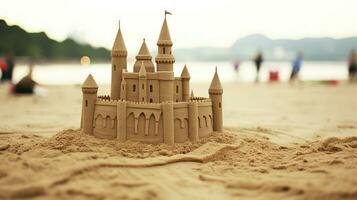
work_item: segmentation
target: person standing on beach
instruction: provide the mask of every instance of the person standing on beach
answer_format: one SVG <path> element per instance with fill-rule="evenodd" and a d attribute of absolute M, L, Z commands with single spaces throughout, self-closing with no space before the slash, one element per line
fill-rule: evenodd
<path fill-rule="evenodd" d="M 7 52 L 5 56 L 5 66 L 1 68 L 2 75 L 0 80 L 2 81 L 0 82 L 7 82 L 12 80 L 14 68 L 15 67 L 15 63 L 14 56 L 12 52 Z"/>
<path fill-rule="evenodd" d="M 351 81 L 356 81 L 357 79 L 357 52 L 355 50 L 351 50 L 348 63 L 349 79 Z"/>
<path fill-rule="evenodd" d="M 256 82 L 258 82 L 259 78 L 259 74 L 262 62 L 264 61 L 263 55 L 261 51 L 258 51 L 257 55 L 254 57 L 254 61 L 257 71 Z"/>
<path fill-rule="evenodd" d="M 297 79 L 299 72 L 301 68 L 303 56 L 302 52 L 299 52 L 295 58 L 292 63 L 292 70 L 290 78 L 290 81 L 293 81 Z"/>

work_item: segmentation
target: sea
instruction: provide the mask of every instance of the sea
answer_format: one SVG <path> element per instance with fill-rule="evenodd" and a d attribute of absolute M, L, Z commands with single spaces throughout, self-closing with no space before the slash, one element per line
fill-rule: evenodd
<path fill-rule="evenodd" d="M 35 65 L 33 73 L 33 77 L 38 83 L 49 85 L 76 85 L 81 84 L 89 73 L 93 75 L 98 84 L 110 84 L 111 78 L 111 63 L 106 63 L 83 65 L 79 62 L 70 64 L 52 63 Z M 219 74 L 221 82 L 234 82 L 251 83 L 256 81 L 257 77 L 257 72 L 253 62 L 242 62 L 236 70 L 232 62 L 211 61 L 207 62 L 187 61 L 189 62 L 175 62 L 174 67 L 175 77 L 180 76 L 182 69 L 186 65 L 191 76 L 191 83 L 210 83 L 216 68 Z M 348 71 L 346 62 L 332 61 L 304 61 L 298 78 L 303 81 L 339 81 L 348 79 Z M 279 77 L 279 81 L 284 82 L 288 82 L 291 71 L 291 62 L 286 62 L 264 61 L 258 76 L 259 82 L 268 82 L 270 72 L 277 72 Z M 14 75 L 14 82 L 18 81 L 28 72 L 28 65 L 20 65 L 15 68 Z M 132 71 L 133 63 L 128 63 L 128 71 Z"/>

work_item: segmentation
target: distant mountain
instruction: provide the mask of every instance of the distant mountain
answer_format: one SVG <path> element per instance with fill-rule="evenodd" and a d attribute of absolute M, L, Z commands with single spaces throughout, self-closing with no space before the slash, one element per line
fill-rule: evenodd
<path fill-rule="evenodd" d="M 260 34 L 254 34 L 243 38 L 239 39 L 233 44 L 231 48 L 223 48 L 205 47 L 186 49 L 178 49 L 174 51 L 177 60 L 232 60 L 237 58 L 241 60 L 248 60 L 252 59 L 258 50 L 263 52 L 265 60 L 291 60 L 299 51 L 303 52 L 305 60 L 346 60 L 351 49 L 357 49 L 357 37 L 353 37 L 340 39 L 326 38 L 305 38 L 297 40 L 283 39 L 274 40 Z"/>
<path fill-rule="evenodd" d="M 357 48 L 357 37 L 353 37 L 340 39 L 326 38 L 305 38 L 296 40 L 286 39 L 281 39 L 273 40 L 263 35 L 255 34 L 240 39 L 235 42 L 231 48 L 232 55 L 245 59 L 251 58 L 258 50 L 262 51 L 267 59 L 276 60 L 283 60 L 290 59 L 299 51 L 303 52 L 305 60 L 346 60 L 350 50 L 355 48 Z"/>
<path fill-rule="evenodd" d="M 91 46 L 87 44 L 80 44 L 75 41 L 71 39 L 67 39 L 61 42 L 51 39 L 44 32 L 34 33 L 29 33 L 24 30 L 18 26 L 9 26 L 5 21 L 0 19 L 0 55 L 10 50 L 13 51 L 16 56 L 24 56 L 37 59 L 48 59 L 52 60 L 61 59 L 77 59 L 84 55 L 90 56 L 94 60 L 110 60 L 110 53 L 107 49 L 103 48 L 96 48 Z"/>

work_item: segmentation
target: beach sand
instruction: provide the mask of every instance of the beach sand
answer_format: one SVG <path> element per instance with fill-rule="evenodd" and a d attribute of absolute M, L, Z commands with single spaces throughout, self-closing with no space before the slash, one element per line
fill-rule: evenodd
<path fill-rule="evenodd" d="M 315 84 L 307 84 L 292 86 L 288 84 L 232 84 L 224 84 L 224 133 L 216 133 L 211 137 L 194 144 L 189 142 L 168 146 L 164 144 L 154 145 L 131 142 L 119 143 L 114 140 L 97 139 L 81 133 L 79 128 L 81 105 L 81 91 L 79 86 L 64 86 L 48 87 L 49 93 L 48 97 L 15 97 L 7 95 L 7 88 L 0 86 L 0 199 L 32 198 L 37 199 L 269 199 L 357 199 L 357 85 L 349 85 L 344 83 L 334 86 Z M 207 85 L 192 85 L 197 96 L 207 96 Z M 109 93 L 108 86 L 100 86 L 99 94 Z"/>

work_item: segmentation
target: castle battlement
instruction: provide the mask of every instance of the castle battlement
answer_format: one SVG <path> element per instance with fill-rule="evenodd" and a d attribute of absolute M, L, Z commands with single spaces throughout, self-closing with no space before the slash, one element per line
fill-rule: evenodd
<path fill-rule="evenodd" d="M 83 97 L 81 127 L 84 133 L 101 138 L 116 139 L 122 142 L 128 140 L 152 143 L 161 143 L 172 144 L 189 140 L 193 142 L 210 135 L 214 132 L 222 132 L 222 98 L 223 90 L 216 70 L 209 89 L 209 98 L 190 95 L 190 76 L 187 66 L 184 67 L 180 76 L 174 77 L 174 67 L 175 59 L 172 53 L 172 43 L 165 15 L 165 17 L 157 43 L 158 49 L 155 59 L 156 67 L 144 39 L 133 67 L 133 72 L 127 72 L 127 51 L 120 26 L 112 49 L 112 56 L 111 95 L 97 95 L 98 87 L 93 77 L 89 75 L 82 86 Z"/>
<path fill-rule="evenodd" d="M 108 99 L 109 101 L 110 97 L 109 95 L 100 95 L 96 98 L 101 99 Z"/>
<path fill-rule="evenodd" d="M 98 98 L 96 102 L 96 104 L 101 105 L 115 105 L 120 101 L 118 100 L 106 99 L 102 99 Z"/>

